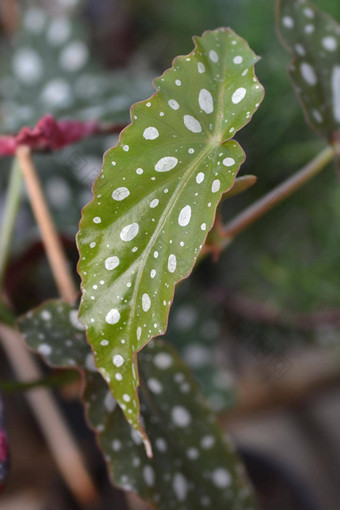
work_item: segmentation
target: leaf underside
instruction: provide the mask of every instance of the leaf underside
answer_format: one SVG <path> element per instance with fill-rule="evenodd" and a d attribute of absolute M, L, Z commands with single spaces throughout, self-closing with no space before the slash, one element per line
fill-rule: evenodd
<path fill-rule="evenodd" d="M 128 420 L 136 429 L 143 430 L 139 422 L 138 377 L 136 353 L 153 337 L 164 333 L 176 283 L 188 276 L 213 223 L 217 206 L 222 194 L 232 187 L 237 172 L 244 159 L 244 154 L 238 143 L 231 139 L 250 119 L 262 100 L 263 90 L 254 74 L 254 65 L 257 59 L 244 40 L 229 29 L 219 29 L 194 38 L 195 48 L 191 54 L 174 59 L 173 67 L 155 81 L 156 94 L 146 101 L 136 104 L 131 111 L 132 124 L 122 132 L 118 145 L 106 153 L 102 172 L 95 184 L 93 201 L 84 208 L 78 239 L 80 255 L 79 270 L 82 280 L 83 293 L 80 316 L 87 329 L 88 340 L 94 351 L 97 367 L 109 385 L 113 394 L 123 409 Z"/>
<path fill-rule="evenodd" d="M 309 123 L 318 134 L 332 143 L 339 143 L 340 115 L 340 26 L 335 20 L 311 3 L 301 0 L 278 0 L 278 20 L 279 32 L 283 43 L 291 53 L 293 59 L 289 67 L 289 73 Z"/>
<path fill-rule="evenodd" d="M 28 345 L 43 356 L 46 362 L 54 367 L 72 368 L 79 367 L 83 373 L 85 384 L 83 399 L 91 427 L 95 430 L 109 468 L 113 483 L 124 489 L 135 491 L 157 508 L 164 510 L 197 510 L 206 508 L 248 510 L 255 508 L 252 491 L 244 476 L 241 465 L 229 442 L 224 439 L 214 417 L 206 406 L 204 400 L 186 367 L 169 344 L 160 340 L 151 342 L 140 356 L 140 371 L 142 382 L 140 391 L 142 419 L 151 441 L 155 457 L 147 459 L 140 435 L 128 424 L 121 409 L 116 403 L 102 377 L 95 368 L 93 355 L 86 341 L 84 332 L 77 318 L 77 309 L 61 301 L 51 301 L 20 319 L 19 326 L 25 337 Z"/>

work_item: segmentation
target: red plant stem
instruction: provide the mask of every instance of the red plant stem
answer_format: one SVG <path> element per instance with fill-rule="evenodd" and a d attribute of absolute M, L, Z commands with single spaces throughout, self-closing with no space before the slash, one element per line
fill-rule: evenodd
<path fill-rule="evenodd" d="M 19 132 L 14 134 L 0 135 L 0 156 L 6 156 L 15 155 L 17 149 L 22 146 L 28 146 L 32 152 L 44 153 L 56 151 L 92 136 L 101 135 L 118 134 L 127 125 L 122 123 L 116 124 L 101 123 L 96 121 L 83 122 L 72 120 L 57 121 L 52 115 L 47 114 L 38 121 L 35 127 L 24 126 Z"/>

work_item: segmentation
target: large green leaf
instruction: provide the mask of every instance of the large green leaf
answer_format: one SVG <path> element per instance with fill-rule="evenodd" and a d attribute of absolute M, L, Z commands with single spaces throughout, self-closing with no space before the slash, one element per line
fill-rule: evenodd
<path fill-rule="evenodd" d="M 140 436 L 128 423 L 101 376 L 96 370 L 92 353 L 86 341 L 84 332 L 77 318 L 77 310 L 69 305 L 60 301 L 52 301 L 24 317 L 18 322 L 29 346 L 42 355 L 51 366 L 65 368 L 80 367 L 84 376 L 85 387 L 83 399 L 86 405 L 89 422 L 94 429 L 110 469 L 112 479 L 119 487 L 137 492 L 157 508 L 164 510 L 198 510 L 206 508 L 238 510 L 249 510 L 255 508 L 251 488 L 247 483 L 240 463 L 229 442 L 223 437 L 214 417 L 206 406 L 204 400 L 185 365 L 181 361 L 171 346 L 160 340 L 153 341 L 140 355 L 140 373 L 142 381 L 140 391 L 142 419 L 152 444 L 154 455 L 152 459 L 147 458 Z"/>
<path fill-rule="evenodd" d="M 312 4 L 303 0 L 278 0 L 278 21 L 280 34 L 284 44 L 293 56 L 289 69 L 289 73 L 305 112 L 306 118 L 319 135 L 334 143 L 339 142 L 340 116 L 340 26 L 334 19 Z"/>
<path fill-rule="evenodd" d="M 122 132 L 118 145 L 106 153 L 103 170 L 95 184 L 93 201 L 84 209 L 78 239 L 80 254 L 79 271 L 82 278 L 83 295 L 80 316 L 87 329 L 88 339 L 93 348 L 98 368 L 109 384 L 113 394 L 124 410 L 128 420 L 136 428 L 142 430 L 139 423 L 139 406 L 137 394 L 138 376 L 136 353 L 154 336 L 164 333 L 176 283 L 188 275 L 213 224 L 217 205 L 223 193 L 232 187 L 237 172 L 244 159 L 243 149 L 232 138 L 250 119 L 263 97 L 263 90 L 255 76 L 253 67 L 257 59 L 244 40 L 229 29 L 222 28 L 195 38 L 195 49 L 187 56 L 177 57 L 172 68 L 154 82 L 158 92 L 148 100 L 135 105 L 131 111 L 132 124 Z"/>

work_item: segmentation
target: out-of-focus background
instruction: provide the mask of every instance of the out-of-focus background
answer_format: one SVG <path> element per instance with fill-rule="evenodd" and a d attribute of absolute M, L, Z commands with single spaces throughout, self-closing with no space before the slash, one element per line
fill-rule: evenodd
<path fill-rule="evenodd" d="M 340 498 L 340 261 L 340 183 L 336 170 L 332 166 L 243 234 L 239 236 L 214 264 L 210 257 L 202 262 L 188 281 L 180 284 L 171 314 L 167 338 L 174 343 L 193 371 L 214 410 L 239 447 L 260 496 L 262 509 L 338 510 Z M 266 90 L 265 100 L 252 122 L 237 136 L 248 157 L 239 174 L 251 173 L 259 177 L 256 186 L 222 205 L 225 221 L 293 173 L 324 147 L 307 125 L 286 73 L 289 57 L 280 45 L 275 30 L 274 2 L 267 0 L 176 0 L 161 2 L 154 0 L 1 0 L 0 11 L 0 133 L 13 133 L 25 125 L 33 126 L 45 113 L 52 113 L 57 119 L 100 120 L 111 122 L 128 122 L 130 105 L 153 94 L 152 80 L 171 65 L 172 57 L 192 50 L 191 36 L 222 25 L 235 29 L 263 59 L 257 64 L 257 73 Z M 12 449 L 12 471 L 8 486 L 0 500 L 0 510 L 76 509 L 61 482 L 51 456 L 21 393 L 5 394 L 8 430 Z M 74 268 L 77 256 L 74 240 L 82 207 L 91 197 L 91 185 L 100 170 L 103 152 L 117 143 L 114 136 L 92 138 L 52 154 L 35 157 L 51 211 Z M 28 202 L 24 199 L 16 229 L 14 246 L 6 281 L 6 291 L 19 314 L 57 294 Z M 105 509 L 126 509 L 123 494 L 108 488 L 103 463 L 83 420 L 82 411 L 69 391 L 58 391 L 57 398 L 108 497 Z M 0 213 L 3 205 L 11 161 L 9 157 L 0 159 Z M 317 0 L 317 4 L 340 21 L 340 4 L 331 0 Z M 1 380 L 14 377 L 2 351 L 0 359 Z"/>

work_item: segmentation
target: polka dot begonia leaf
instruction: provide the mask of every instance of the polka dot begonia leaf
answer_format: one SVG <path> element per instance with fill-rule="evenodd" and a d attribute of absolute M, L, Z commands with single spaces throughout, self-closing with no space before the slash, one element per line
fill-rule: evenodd
<path fill-rule="evenodd" d="M 87 329 L 88 342 L 92 345 L 98 369 L 106 379 L 114 396 L 123 408 L 129 422 L 137 429 L 142 430 L 139 420 L 137 353 L 151 338 L 164 333 L 176 283 L 188 276 L 214 222 L 216 208 L 223 193 L 232 187 L 239 168 L 245 157 L 242 148 L 232 138 L 250 119 L 262 100 L 264 90 L 253 73 L 257 58 L 245 41 L 229 29 L 222 28 L 194 38 L 195 48 L 189 55 L 176 58 L 171 68 L 155 81 L 157 93 L 147 100 L 137 104 L 131 110 L 132 123 L 122 132 L 117 146 L 106 153 L 103 169 L 94 186 L 94 199 L 84 208 L 78 238 L 80 257 L 79 268 L 83 291 L 80 316 Z M 129 396 L 128 404 L 124 398 L 125 394 Z"/>
<path fill-rule="evenodd" d="M 54 6 L 54 15 L 47 9 L 37 5 L 33 6 L 31 2 L 22 2 L 20 9 L 22 16 L 20 30 L 11 38 L 10 55 L 7 44 L 0 44 L 0 131 L 5 134 L 17 131 L 27 124 L 34 126 L 47 112 L 59 119 L 66 117 L 83 121 L 92 120 L 114 122 L 126 121 L 128 109 L 132 101 L 136 101 L 148 94 L 151 88 L 149 83 L 151 72 L 133 73 L 128 70 L 107 71 L 101 68 L 98 56 L 94 55 L 89 44 L 87 26 L 82 16 L 76 15 L 71 9 Z M 74 8 L 77 3 L 72 0 Z"/>
<path fill-rule="evenodd" d="M 301 0 L 278 0 L 278 20 L 279 32 L 283 43 L 291 53 L 293 59 L 289 67 L 289 73 L 298 96 L 302 104 L 308 122 L 319 135 L 334 144 L 339 143 L 340 117 L 340 26 L 335 20 L 311 3 Z"/>
<path fill-rule="evenodd" d="M 237 384 L 234 379 L 229 356 L 221 355 L 226 344 L 225 319 L 220 307 L 212 300 L 207 298 L 205 282 L 200 281 L 199 273 L 182 283 L 176 292 L 176 298 L 170 312 L 166 338 L 177 350 L 193 374 L 210 406 L 214 411 L 218 412 L 231 408 L 237 404 L 238 397 Z"/>
<path fill-rule="evenodd" d="M 54 367 L 69 368 L 79 367 L 84 377 L 84 387 L 83 401 L 86 407 L 88 420 L 96 435 L 109 467 L 112 480 L 119 487 L 137 492 L 142 498 L 151 503 L 153 508 L 163 510 L 199 510 L 207 508 L 237 510 L 252 510 L 256 508 L 251 487 L 245 478 L 242 466 L 231 444 L 223 436 L 215 418 L 208 409 L 202 396 L 189 371 L 169 344 L 161 340 L 152 341 L 140 355 L 140 374 L 142 382 L 139 390 L 143 423 L 151 441 L 153 457 L 147 458 L 140 434 L 128 424 L 121 409 L 117 404 L 101 375 L 97 372 L 91 350 L 86 341 L 84 330 L 77 317 L 77 309 L 61 301 L 51 301 L 20 319 L 19 326 L 25 337 L 28 345 L 43 357 L 48 364 Z"/>

